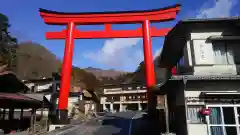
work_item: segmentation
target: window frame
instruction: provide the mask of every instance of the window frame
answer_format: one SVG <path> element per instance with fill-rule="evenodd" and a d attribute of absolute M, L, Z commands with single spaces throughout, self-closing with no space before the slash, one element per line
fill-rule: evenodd
<path fill-rule="evenodd" d="M 213 53 L 214 55 L 213 54 L 214 60 L 214 65 L 227 65 L 225 64 L 229 65 L 231 65 L 233 64 L 229 64 L 229 59 L 227 55 L 227 50 L 228 52 L 227 46 L 224 42 L 216 41 L 212 42 Z M 219 43 L 223 44 L 224 50 L 224 54 L 226 58 L 226 64 L 223 63 L 221 64 L 216 63 L 216 58 L 214 57 L 216 57 L 215 53 L 216 49 L 216 46 L 220 46 Z"/>
<path fill-rule="evenodd" d="M 227 61 L 226 64 L 220 64 L 216 64 L 215 59 L 216 56 L 215 55 L 213 56 L 214 58 L 214 65 L 224 65 L 228 64 L 226 65 L 240 65 L 240 60 L 236 61 L 238 60 L 234 60 L 233 63 L 230 62 L 228 54 L 229 50 L 232 50 L 228 47 L 232 45 L 233 46 L 236 44 L 238 44 L 238 42 L 233 42 L 219 41 L 212 41 L 213 54 L 214 52 L 215 54 L 216 49 L 215 51 L 216 48 L 214 47 L 219 46 L 219 43 L 224 45 L 224 50 L 225 56 Z M 235 58 L 236 52 L 235 53 L 233 48 L 232 52 L 233 50 L 233 56 L 231 57 Z"/>

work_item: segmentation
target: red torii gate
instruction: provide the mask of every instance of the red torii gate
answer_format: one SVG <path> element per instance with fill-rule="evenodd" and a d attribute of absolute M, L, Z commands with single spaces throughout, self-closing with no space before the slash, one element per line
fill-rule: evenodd
<path fill-rule="evenodd" d="M 150 22 L 160 22 L 174 20 L 177 14 L 180 10 L 180 5 L 176 4 L 176 5 L 164 8 L 152 10 L 139 11 L 119 12 L 101 12 L 93 13 L 95 12 L 85 13 L 71 13 L 59 12 L 42 9 L 40 9 L 40 14 L 46 24 L 53 25 L 67 25 L 67 29 L 65 29 L 59 32 L 46 32 L 46 39 L 65 39 L 66 41 L 62 68 L 61 75 L 61 83 L 57 116 L 60 121 L 66 121 L 67 117 L 68 96 L 69 96 L 71 74 L 72 68 L 72 60 L 74 45 L 74 39 L 82 39 L 105 38 L 126 38 L 143 37 L 144 59 L 145 64 L 146 68 L 146 85 L 148 89 L 147 95 L 148 99 L 148 107 L 150 107 L 152 103 L 152 92 L 149 88 L 155 85 L 155 77 L 153 61 L 152 54 L 152 44 L 151 37 L 165 36 L 171 28 L 164 28 L 158 29 L 154 27 L 150 27 Z M 133 30 L 111 30 L 111 24 L 131 24 L 133 23 L 141 23 L 143 27 Z M 92 25 L 103 24 L 105 25 L 105 29 L 101 31 L 83 31 L 76 29 L 76 25 Z"/>

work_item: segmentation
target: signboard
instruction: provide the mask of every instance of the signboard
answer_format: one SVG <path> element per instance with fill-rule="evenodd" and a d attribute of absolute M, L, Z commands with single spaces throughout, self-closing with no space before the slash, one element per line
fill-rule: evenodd
<path fill-rule="evenodd" d="M 205 97 L 206 98 L 202 97 L 189 97 L 185 98 L 186 102 L 189 103 L 200 102 L 215 103 L 240 103 L 240 99 L 234 98 L 221 98 L 217 97 L 213 98 L 209 98 Z"/>
<path fill-rule="evenodd" d="M 193 40 L 193 44 L 195 60 L 195 64 L 198 65 L 205 65 L 214 64 L 214 56 L 213 52 L 212 43 L 206 43 L 206 40 Z"/>

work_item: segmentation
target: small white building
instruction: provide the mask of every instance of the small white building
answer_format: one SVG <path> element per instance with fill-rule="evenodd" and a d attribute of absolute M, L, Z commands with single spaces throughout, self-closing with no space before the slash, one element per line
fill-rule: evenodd
<path fill-rule="evenodd" d="M 100 102 L 102 106 L 103 110 L 107 110 L 113 112 L 120 112 L 128 110 L 141 110 L 146 108 L 147 99 L 146 98 L 146 87 L 139 84 L 123 84 L 119 85 L 107 85 L 103 86 L 103 95 L 101 98 Z"/>
<path fill-rule="evenodd" d="M 129 110 L 137 111 L 146 110 L 147 108 L 147 101 L 146 92 L 147 92 L 146 88 L 143 84 L 137 83 L 127 83 L 129 84 L 110 85 L 105 85 L 101 88 L 103 88 L 103 96 L 100 97 L 100 102 L 103 110 L 107 110 L 111 112 L 121 112 Z M 157 98 L 158 109 L 165 109 L 164 96 L 160 95 L 158 95 Z"/>
<path fill-rule="evenodd" d="M 160 58 L 160 65 L 170 70 L 173 66 L 177 66 L 178 75 L 174 76 L 168 80 L 161 86 L 161 90 L 166 93 L 168 100 L 168 119 L 169 131 L 177 134 L 178 135 L 240 135 L 240 78 L 239 74 L 240 54 L 240 18 L 223 18 L 221 19 L 201 19 L 180 21 L 168 34 L 165 38 L 164 44 Z"/>

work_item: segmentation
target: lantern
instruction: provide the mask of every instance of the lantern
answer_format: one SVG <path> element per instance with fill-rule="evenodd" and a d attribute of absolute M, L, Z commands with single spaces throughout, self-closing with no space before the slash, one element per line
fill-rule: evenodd
<path fill-rule="evenodd" d="M 211 113 L 211 109 L 207 108 L 204 108 L 200 110 L 200 114 L 203 115 L 210 115 Z"/>
<path fill-rule="evenodd" d="M 177 71 L 176 67 L 173 67 L 171 70 L 172 75 L 177 75 Z"/>

